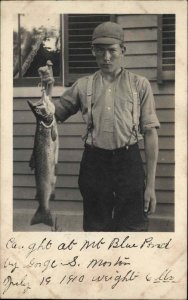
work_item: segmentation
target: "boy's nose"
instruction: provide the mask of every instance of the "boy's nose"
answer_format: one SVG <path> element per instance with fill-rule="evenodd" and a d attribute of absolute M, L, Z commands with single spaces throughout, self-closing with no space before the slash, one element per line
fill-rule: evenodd
<path fill-rule="evenodd" d="M 111 57 L 111 55 L 109 51 L 107 49 L 104 53 L 104 60 L 106 61 L 110 61 Z"/>

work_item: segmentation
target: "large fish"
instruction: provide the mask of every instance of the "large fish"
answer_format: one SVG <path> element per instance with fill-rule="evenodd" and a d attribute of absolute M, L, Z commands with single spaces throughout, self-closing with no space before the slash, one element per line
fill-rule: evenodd
<path fill-rule="evenodd" d="M 42 223 L 47 224 L 45 225 L 53 226 L 53 219 L 50 210 L 49 204 L 50 200 L 54 199 L 55 195 L 56 172 L 57 168 L 59 143 L 57 125 L 54 115 L 50 111 L 50 100 L 46 93 L 45 88 L 43 91 L 42 97 L 39 102 L 34 102 L 27 100 L 29 105 L 36 118 L 37 122 L 36 130 L 35 134 L 34 147 L 30 162 L 30 167 L 35 170 L 36 190 L 36 198 L 39 202 L 39 206 L 36 212 L 31 221 L 31 225 Z M 51 123 L 52 119 L 54 121 Z M 49 125 L 45 125 L 49 123 Z"/>

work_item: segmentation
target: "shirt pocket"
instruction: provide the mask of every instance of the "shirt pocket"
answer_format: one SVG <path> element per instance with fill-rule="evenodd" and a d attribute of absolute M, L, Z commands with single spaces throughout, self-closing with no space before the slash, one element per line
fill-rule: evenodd
<path fill-rule="evenodd" d="M 126 97 L 123 99 L 122 97 L 120 100 L 120 106 L 123 113 L 125 115 L 133 120 L 133 109 L 135 109 L 134 115 L 135 114 L 136 114 L 137 122 L 138 125 L 140 123 L 141 107 L 139 98 L 138 98 L 137 99 L 137 104 L 136 108 L 137 109 L 133 108 L 133 99 L 130 97 Z M 137 94 L 137 98 L 138 96 Z"/>
<path fill-rule="evenodd" d="M 120 98 L 120 104 L 121 110 L 129 113 L 132 114 L 133 110 L 133 101 L 130 97 L 126 97 L 124 98 Z"/>

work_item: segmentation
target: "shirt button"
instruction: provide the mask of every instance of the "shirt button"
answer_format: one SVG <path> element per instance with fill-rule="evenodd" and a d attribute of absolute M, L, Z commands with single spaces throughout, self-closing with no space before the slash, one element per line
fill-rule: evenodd
<path fill-rule="evenodd" d="M 111 93 L 111 89 L 107 90 Z"/>
<path fill-rule="evenodd" d="M 108 106 L 107 109 L 110 110 L 111 110 L 111 107 Z"/>

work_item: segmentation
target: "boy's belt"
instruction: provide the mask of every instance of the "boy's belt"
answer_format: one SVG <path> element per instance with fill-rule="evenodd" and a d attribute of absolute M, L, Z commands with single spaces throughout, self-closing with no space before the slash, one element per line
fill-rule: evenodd
<path fill-rule="evenodd" d="M 90 144 L 85 143 L 85 148 L 92 151 L 96 153 L 99 153 L 109 155 L 113 155 L 111 156 L 118 154 L 124 153 L 126 152 L 130 152 L 134 150 L 139 149 L 138 144 L 139 143 L 132 144 L 134 145 L 129 145 L 129 147 L 126 147 L 126 146 L 115 149 L 109 150 L 110 149 L 105 149 L 89 145 Z"/>

